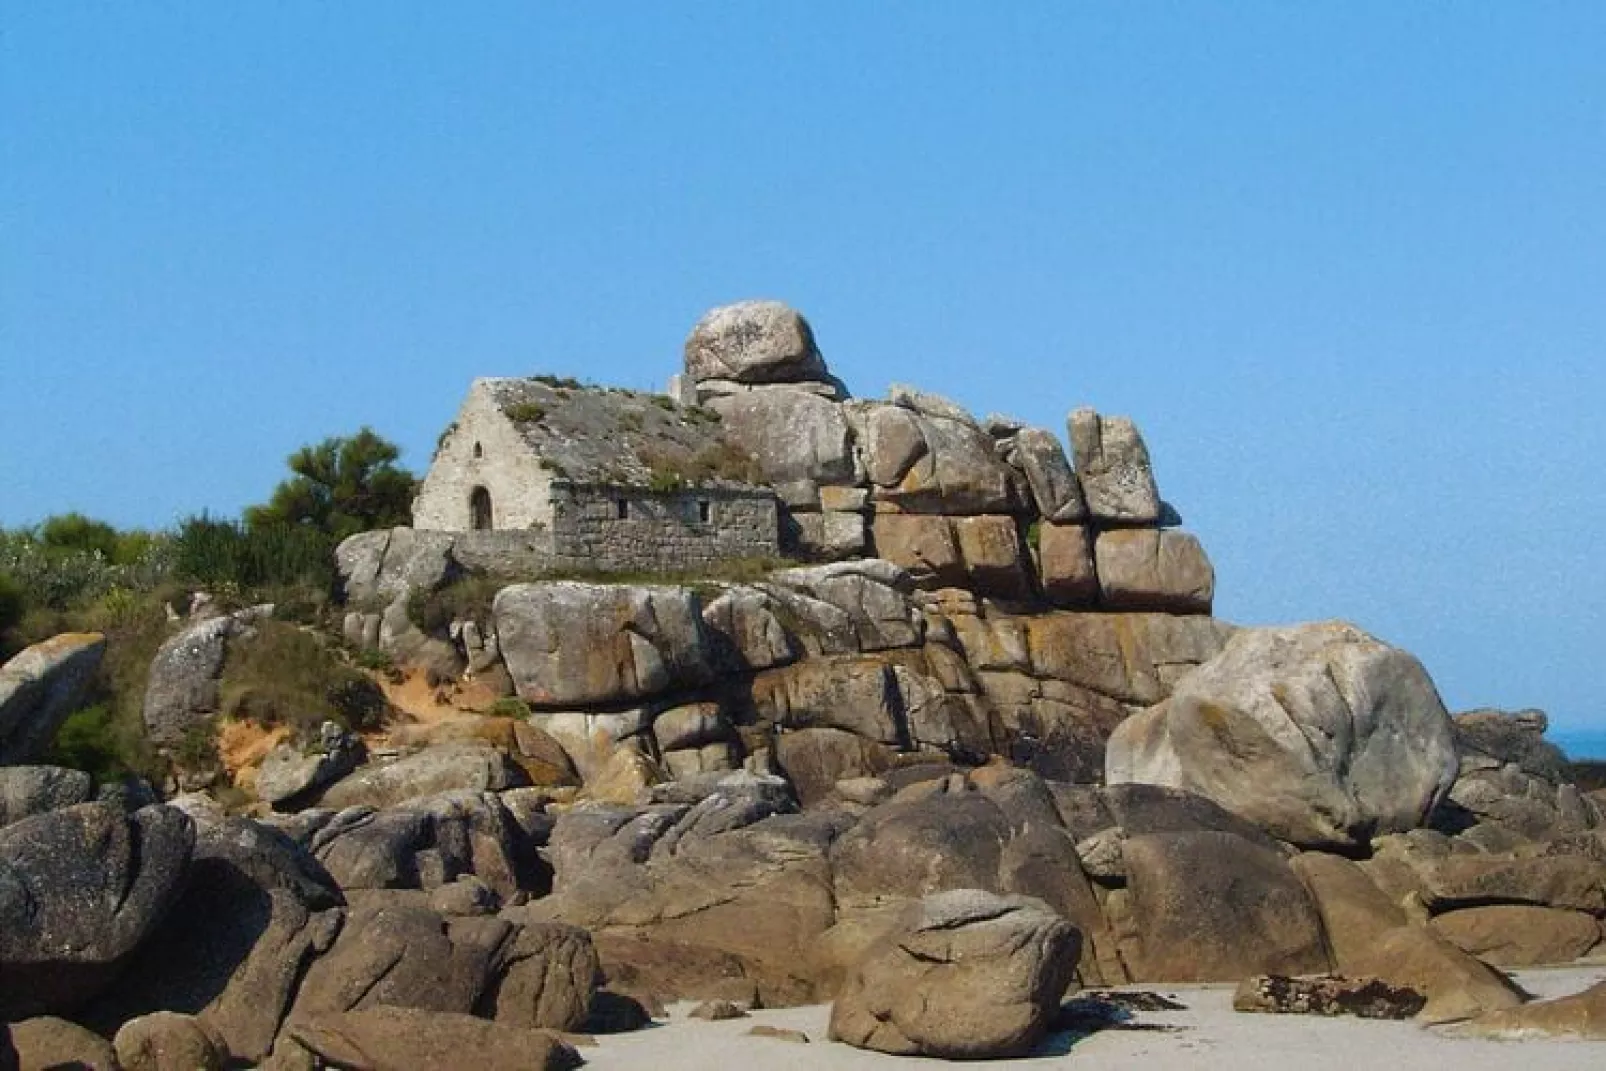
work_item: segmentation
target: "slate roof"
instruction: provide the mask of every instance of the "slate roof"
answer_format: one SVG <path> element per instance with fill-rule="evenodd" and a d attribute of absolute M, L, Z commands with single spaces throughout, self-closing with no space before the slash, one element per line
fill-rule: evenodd
<path fill-rule="evenodd" d="M 557 477 L 581 484 L 660 486 L 678 476 L 685 485 L 739 488 L 762 486 L 761 475 L 751 458 L 722 438 L 718 413 L 701 407 L 680 405 L 667 395 L 584 385 L 544 377 L 483 379 L 478 381 L 531 447 Z"/>

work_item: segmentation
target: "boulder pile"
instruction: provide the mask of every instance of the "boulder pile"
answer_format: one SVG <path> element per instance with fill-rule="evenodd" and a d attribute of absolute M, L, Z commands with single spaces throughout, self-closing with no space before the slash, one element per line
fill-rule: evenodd
<path fill-rule="evenodd" d="M 59 722 L 82 700 L 104 645 L 98 636 L 59 637 L 0 670 L 0 1061 L 99 1066 L 575 1066 L 567 1032 L 635 1029 L 671 1000 L 701 1001 L 706 1018 L 737 1018 L 749 1007 L 832 1000 L 831 1038 L 876 1051 L 957 1059 L 1026 1055 L 1042 1042 L 1074 988 L 1144 982 L 1241 982 L 1245 1008 L 1413 1016 L 1502 1037 L 1544 1030 L 1599 1036 L 1600 994 L 1534 1005 L 1500 968 L 1566 960 L 1601 950 L 1606 931 L 1606 814 L 1575 787 L 1537 712 L 1448 714 L 1418 660 L 1342 622 L 1244 630 L 1213 619 L 1210 563 L 1158 494 L 1144 441 L 1130 421 L 1078 409 L 1069 420 L 1069 456 L 1052 434 L 903 387 L 883 401 L 854 400 L 830 373 L 802 316 L 773 302 L 710 312 L 687 339 L 683 397 L 711 408 L 780 494 L 796 549 L 821 558 L 751 577 L 628 583 L 535 576 L 501 577 L 446 625 L 424 623 L 416 607 L 472 573 L 449 532 L 369 531 L 339 547 L 347 641 L 397 703 L 414 705 L 381 727 L 307 719 L 229 757 L 234 792 L 157 793 L 38 763 Z M 152 664 L 143 714 L 151 740 L 170 751 L 217 721 L 225 670 L 257 633 L 283 627 L 267 606 L 180 621 Z"/>

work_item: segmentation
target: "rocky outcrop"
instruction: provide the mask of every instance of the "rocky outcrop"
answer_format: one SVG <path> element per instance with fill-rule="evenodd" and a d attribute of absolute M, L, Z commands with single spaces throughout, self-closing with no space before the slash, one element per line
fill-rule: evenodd
<path fill-rule="evenodd" d="M 747 384 L 825 381 L 827 372 L 809 324 L 797 311 L 778 301 L 745 301 L 712 309 L 694 326 L 684 345 L 684 361 L 686 376 L 698 383 L 712 379 Z"/>
<path fill-rule="evenodd" d="M 119 1071 L 117 1056 L 111 1044 L 95 1033 L 73 1022 L 55 1017 L 41 1016 L 10 1024 L 11 1039 L 18 1061 L 17 1066 L 24 1071 L 66 1068 L 94 1071 Z"/>
<path fill-rule="evenodd" d="M 819 509 L 822 486 L 855 484 L 856 468 L 850 428 L 841 406 L 808 390 L 789 387 L 766 387 L 710 398 L 706 405 L 721 417 L 721 430 L 726 439 L 755 460 L 766 483 L 774 488 L 784 504 L 808 512 Z"/>
<path fill-rule="evenodd" d="M 87 803 L 27 818 L 0 830 L 0 973 L 7 981 L 0 993 L 0 1019 L 21 1019 L 32 1015 L 68 1013 L 83 1005 L 114 979 L 138 944 L 154 929 L 176 900 L 190 860 L 195 831 L 188 817 L 169 807 L 149 807 L 130 815 L 111 803 Z"/>
<path fill-rule="evenodd" d="M 298 990 L 290 1018 L 292 1022 L 315 1016 L 363 1010 L 385 1005 L 464 1014 L 479 1013 L 510 1026 L 576 1030 L 585 1019 L 596 987 L 597 961 L 588 936 L 574 928 L 515 917 L 446 917 L 426 908 L 394 901 L 385 893 L 355 908 L 332 948 L 312 964 Z"/>
<path fill-rule="evenodd" d="M 198 828 L 190 872 L 182 893 L 157 929 L 143 940 L 120 978 L 88 1008 L 85 1019 L 107 1028 L 159 1012 L 176 1012 L 196 1017 L 205 1031 L 236 1059 L 254 1061 L 267 1057 L 308 963 L 330 947 L 344 920 L 341 895 L 327 872 L 287 834 L 242 817 L 214 821 L 203 819 Z"/>
<path fill-rule="evenodd" d="M 1529 905 L 1492 905 L 1454 910 L 1434 917 L 1429 924 L 1433 931 L 1459 948 L 1485 962 L 1498 967 L 1521 967 L 1569 962 L 1589 952 L 1604 938 L 1600 923 L 1593 915 L 1576 910 Z"/>
<path fill-rule="evenodd" d="M 1023 428 L 1010 438 L 1004 452 L 1005 460 L 1020 470 L 1026 478 L 1037 512 L 1045 523 L 1060 524 L 1076 524 L 1088 518 L 1088 512 L 1080 484 L 1059 442 L 1051 432 L 1037 428 Z"/>
<path fill-rule="evenodd" d="M 223 1042 L 198 1019 L 178 1013 L 162 1011 L 130 1020 L 118 1028 L 113 1045 L 121 1071 L 222 1071 L 229 1056 Z"/>
<path fill-rule="evenodd" d="M 1172 981 L 1234 981 L 1253 974 L 1310 974 L 1329 970 L 1320 917 L 1306 889 L 1278 852 L 1232 833 L 1203 831 L 1127 836 L 1121 847 L 1126 883 L 1125 895 L 1117 899 L 1116 931 L 1136 937 L 1122 942 L 1135 978 Z"/>
<path fill-rule="evenodd" d="M 386 808 L 451 791 L 495 792 L 527 784 L 528 780 L 522 768 L 500 749 L 479 743 L 439 744 L 391 762 L 371 764 L 332 784 L 321 794 L 320 805 L 338 809 L 354 807 Z"/>
<path fill-rule="evenodd" d="M 1368 843 L 1372 835 L 1420 827 L 1454 782 L 1457 760 L 1448 717 L 1427 674 L 1414 658 L 1345 624 L 1329 623 L 1239 632 L 1218 655 L 1181 682 L 1171 697 L 1120 725 L 1111 736 L 1105 762 L 1108 780 L 1166 784 L 1202 794 L 1295 844 L 1348 848 Z"/>
<path fill-rule="evenodd" d="M 1464 770 L 1499 769 L 1511 764 L 1525 774 L 1543 779 L 1555 784 L 1565 780 L 1567 760 L 1561 749 L 1543 737 L 1548 727 L 1548 717 L 1539 709 L 1511 712 L 1489 709 L 1481 709 L 1454 715 L 1453 726 L 1458 750 L 1462 757 Z"/>
<path fill-rule="evenodd" d="M 498 592 L 493 609 L 501 649 L 519 696 L 532 706 L 546 708 L 588 703 L 622 702 L 662 694 L 674 688 L 704 683 L 711 678 L 711 653 L 697 595 L 685 587 L 639 587 L 555 581 L 513 585 Z"/>
<path fill-rule="evenodd" d="M 263 605 L 190 623 L 161 645 L 150 667 L 142 715 L 148 739 L 159 748 L 175 748 L 184 742 L 187 732 L 219 712 L 219 682 L 230 642 L 251 635 L 255 622 L 272 614 L 272 606 Z"/>
<path fill-rule="evenodd" d="M 1428 1022 L 1449 1022 L 1520 1004 L 1526 996 L 1499 973 L 1408 917 L 1354 862 L 1333 855 L 1311 852 L 1297 856 L 1292 865 L 1310 890 L 1320 913 L 1334 969 L 1351 977 L 1374 977 L 1419 991 L 1428 998 L 1419 1016 Z"/>
<path fill-rule="evenodd" d="M 1606 1040 L 1606 982 L 1601 982 L 1580 993 L 1519 1007 L 1489 1012 L 1457 1027 L 1454 1032 L 1459 1036 L 1493 1038 L 1512 1041 L 1542 1038 L 1570 1038 L 1584 1040 Z"/>
<path fill-rule="evenodd" d="M 364 1010 L 313 1016 L 292 1025 L 291 1036 L 323 1065 L 361 1071 L 409 1071 L 422 1067 L 472 1066 L 483 1071 L 568 1071 L 581 1065 L 579 1053 L 551 1032 L 511 1026 L 463 1014 L 416 1008 L 378 1005 Z"/>
<path fill-rule="evenodd" d="M 87 802 L 92 798 L 92 779 L 83 771 L 53 766 L 0 766 L 0 828 L 31 816 Z"/>
<path fill-rule="evenodd" d="M 304 747 L 282 742 L 266 755 L 257 771 L 253 787 L 258 797 L 269 804 L 289 808 L 298 800 L 354 771 L 363 757 L 361 741 L 333 722 L 325 721 L 321 727 L 316 741 Z"/>
<path fill-rule="evenodd" d="M 105 637 L 98 633 L 66 633 L 27 648 L 0 666 L 0 766 L 36 762 L 48 748 L 64 720 L 82 704 L 106 648 Z"/>
<path fill-rule="evenodd" d="M 1114 529 L 1098 533 L 1094 548 L 1095 565 L 1102 607 L 1112 610 L 1143 610 L 1179 613 L 1210 613 L 1214 594 L 1214 571 L 1197 538 L 1188 533 L 1167 529 Z"/>
<path fill-rule="evenodd" d="M 1021 897 L 1002 897 L 974 890 L 958 890 L 929 896 L 908 908 L 887 937 L 873 945 L 853 968 L 831 1011 L 830 1038 L 858 1047 L 899 1055 L 921 1055 L 947 1059 L 994 1059 L 1026 1055 L 1042 1037 L 1072 979 L 1078 941 L 1077 931 L 1040 903 Z"/>
<path fill-rule="evenodd" d="M 1068 417 L 1068 430 L 1078 476 L 1090 514 L 1095 521 L 1113 525 L 1154 525 L 1161 520 L 1161 504 L 1147 448 L 1135 424 L 1127 417 L 1106 417 L 1089 408 L 1079 408 Z"/>

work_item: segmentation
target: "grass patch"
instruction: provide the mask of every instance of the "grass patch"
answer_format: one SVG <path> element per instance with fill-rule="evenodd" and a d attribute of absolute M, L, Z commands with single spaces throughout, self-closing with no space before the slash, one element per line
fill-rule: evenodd
<path fill-rule="evenodd" d="M 689 457 L 672 455 L 647 444 L 637 451 L 637 456 L 650 472 L 649 487 L 661 493 L 671 492 L 720 480 L 753 485 L 763 484 L 763 470 L 752 456 L 733 444 L 720 442 L 708 445 Z"/>
<path fill-rule="evenodd" d="M 255 636 L 232 644 L 220 683 L 221 708 L 225 715 L 264 726 L 287 725 L 301 738 L 313 736 L 324 720 L 332 720 L 348 729 L 366 729 L 380 725 L 389 709 L 383 693 L 371 678 L 349 665 L 315 633 L 280 620 L 258 622 Z"/>
<path fill-rule="evenodd" d="M 520 720 L 527 720 L 532 714 L 531 708 L 523 701 L 515 697 L 504 697 L 498 699 L 483 712 L 488 716 L 513 718 Z"/>
<path fill-rule="evenodd" d="M 471 573 L 436 591 L 414 590 L 408 598 L 407 609 L 409 620 L 427 635 L 444 636 L 454 619 L 470 619 L 483 623 L 490 622 L 492 605 L 497 591 L 515 581 L 482 573 Z"/>

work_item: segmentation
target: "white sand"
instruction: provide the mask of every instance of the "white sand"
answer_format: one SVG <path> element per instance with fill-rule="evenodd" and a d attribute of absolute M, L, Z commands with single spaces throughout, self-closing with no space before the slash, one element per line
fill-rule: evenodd
<path fill-rule="evenodd" d="M 1603 1071 L 1606 1067 L 1606 1043 L 1559 1040 L 1508 1042 L 1455 1038 L 1406 1022 L 1238 1013 L 1231 1009 L 1232 986 L 1135 986 L 1168 995 L 1188 1006 L 1186 1011 L 1137 1013 L 1135 1021 L 1177 1027 L 1169 1032 L 1106 1030 L 1072 1043 L 1066 1037 L 1051 1038 L 1037 1057 L 987 1063 L 981 1066 L 1036 1071 L 1073 1067 L 1103 1071 L 1230 1071 L 1363 1071 L 1367 1069 L 1448 1069 L 1452 1071 Z M 690 1005 L 679 1005 L 668 1023 L 630 1034 L 598 1038 L 599 1046 L 582 1049 L 589 1068 L 652 1071 L 705 1071 L 728 1068 L 785 1071 L 893 1071 L 963 1066 L 943 1061 L 886 1056 L 827 1041 L 828 1005 L 755 1012 L 747 1019 L 708 1023 L 684 1018 Z M 1606 965 L 1515 972 L 1520 984 L 1542 998 L 1574 993 L 1606 979 Z M 805 1032 L 811 1044 L 743 1036 L 758 1022 Z"/>

